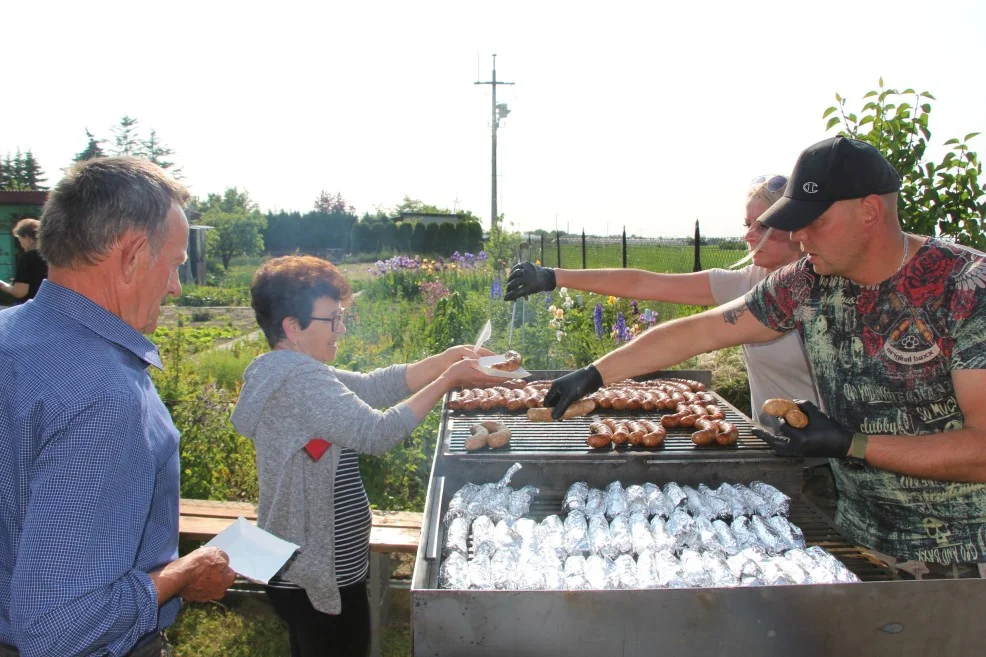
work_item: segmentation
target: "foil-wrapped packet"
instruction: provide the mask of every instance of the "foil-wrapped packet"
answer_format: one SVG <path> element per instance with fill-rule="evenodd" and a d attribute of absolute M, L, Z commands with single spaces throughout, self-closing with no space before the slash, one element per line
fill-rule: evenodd
<path fill-rule="evenodd" d="M 835 575 L 822 565 L 814 560 L 804 549 L 796 548 L 786 552 L 784 556 L 786 559 L 795 563 L 808 574 L 808 579 L 807 583 L 821 584 L 826 583 L 836 583 Z"/>
<path fill-rule="evenodd" d="M 804 548 L 806 544 L 802 530 L 789 521 L 786 517 L 778 515 L 765 519 L 765 522 L 784 545 L 785 550 L 789 549 Z"/>
<path fill-rule="evenodd" d="M 855 583 L 860 581 L 858 577 L 847 568 L 844 564 L 822 548 L 818 546 L 811 546 L 805 550 L 806 553 L 828 570 L 833 573 L 836 582 L 843 583 Z"/>
<path fill-rule="evenodd" d="M 660 587 L 673 588 L 684 588 L 689 585 L 684 579 L 681 568 L 680 562 L 673 553 L 667 550 L 663 550 L 655 553 L 652 564 L 652 570 L 655 580 Z"/>
<path fill-rule="evenodd" d="M 736 555 L 740 550 L 738 543 L 729 526 L 724 520 L 716 520 L 711 524 L 718 542 L 721 546 L 723 551 L 728 555 Z"/>
<path fill-rule="evenodd" d="M 652 483 L 646 483 L 643 488 L 645 492 L 647 503 L 647 511 L 649 516 L 658 516 L 666 519 L 670 514 L 672 510 L 661 489 L 656 485 Z"/>
<path fill-rule="evenodd" d="M 777 556 L 772 560 L 788 577 L 794 584 L 803 584 L 812 583 L 809 573 L 799 566 L 795 560 L 788 559 L 786 554 Z"/>
<path fill-rule="evenodd" d="M 723 500 L 710 488 L 704 484 L 699 484 L 697 489 L 699 493 L 705 500 L 707 505 L 711 511 L 708 520 L 712 520 L 730 517 L 731 513 L 728 503 Z"/>
<path fill-rule="evenodd" d="M 740 581 L 732 572 L 726 560 L 726 558 L 721 552 L 714 551 L 704 553 L 702 557 L 705 565 L 705 569 L 709 577 L 710 585 L 714 587 L 734 587 L 739 585 Z"/>
<path fill-rule="evenodd" d="M 512 523 L 512 528 L 521 538 L 524 543 L 529 543 L 538 540 L 537 535 L 538 529 L 540 525 L 535 520 L 525 517 L 516 519 Z"/>
<path fill-rule="evenodd" d="M 546 590 L 564 590 L 566 582 L 563 563 L 550 549 L 544 548 L 538 550 L 534 561 L 541 569 L 544 581 L 543 588 Z"/>
<path fill-rule="evenodd" d="M 454 518 L 448 523 L 447 536 L 444 548 L 446 554 L 453 552 L 458 552 L 464 555 L 468 555 L 468 539 L 470 522 L 467 518 L 459 516 Z"/>
<path fill-rule="evenodd" d="M 585 513 L 588 518 L 594 515 L 601 515 L 605 514 L 606 508 L 606 493 L 598 489 L 590 489 L 587 497 L 586 504 Z"/>
<path fill-rule="evenodd" d="M 615 568 L 612 561 L 597 555 L 590 555 L 585 562 L 585 575 L 591 589 L 596 590 L 605 590 L 615 588 L 614 578 Z"/>
<path fill-rule="evenodd" d="M 695 525 L 697 536 L 697 547 L 704 552 L 723 552 L 724 548 L 718 540 L 716 532 L 710 520 L 704 517 L 695 518 Z"/>
<path fill-rule="evenodd" d="M 504 549 L 510 549 L 519 550 L 522 545 L 522 538 L 506 520 L 501 520 L 494 526 L 493 539 L 494 545 L 497 551 Z"/>
<path fill-rule="evenodd" d="M 619 553 L 611 535 L 610 527 L 604 516 L 599 515 L 589 518 L 587 534 L 589 549 L 590 553 L 612 559 Z"/>
<path fill-rule="evenodd" d="M 561 510 L 564 514 L 573 511 L 585 511 L 586 500 L 589 492 L 589 487 L 586 482 L 580 481 L 572 484 L 567 491 L 562 501 Z"/>
<path fill-rule="evenodd" d="M 631 555 L 627 554 L 622 554 L 615 560 L 614 564 L 617 582 L 617 588 L 622 589 L 638 589 L 637 567 L 636 563 Z"/>
<path fill-rule="evenodd" d="M 668 532 L 664 519 L 660 516 L 655 516 L 651 519 L 650 526 L 655 550 L 659 552 L 664 551 L 674 551 L 676 544 L 675 538 Z"/>
<path fill-rule="evenodd" d="M 587 538 L 588 525 L 586 517 L 582 512 L 575 511 L 568 514 L 564 522 L 565 534 L 565 548 L 568 554 L 573 555 L 580 554 L 589 550 L 588 537 Z"/>
<path fill-rule="evenodd" d="M 450 500 L 447 512 L 445 516 L 445 521 L 448 525 L 454 518 L 461 517 L 471 518 L 472 516 L 469 511 L 469 505 L 472 500 L 481 487 L 472 483 L 467 483 L 454 494 Z"/>
<path fill-rule="evenodd" d="M 493 588 L 499 590 L 515 590 L 517 587 L 517 576 L 518 570 L 517 566 L 519 559 L 519 552 L 514 549 L 509 548 L 497 550 L 491 560 L 491 583 Z"/>
<path fill-rule="evenodd" d="M 696 489 L 689 486 L 683 486 L 682 489 L 686 496 L 687 502 L 687 509 L 691 516 L 695 518 L 704 518 L 711 519 L 713 514 L 712 510 L 709 506 L 705 497 Z"/>
<path fill-rule="evenodd" d="M 759 481 L 755 481 L 750 483 L 749 487 L 767 502 L 768 505 L 774 512 L 768 515 L 781 515 L 788 516 L 790 508 L 790 498 L 775 487 L 765 482 Z"/>
<path fill-rule="evenodd" d="M 778 565 L 777 560 L 771 558 L 767 558 L 757 563 L 761 569 L 764 582 L 768 585 L 788 585 L 797 583 Z"/>
<path fill-rule="evenodd" d="M 749 551 L 745 550 L 744 551 L 729 557 L 725 560 L 733 575 L 742 586 L 761 586 L 766 584 L 764 577 L 759 564 L 759 560 L 751 558 Z M 763 555 L 755 555 L 761 559 Z"/>
<path fill-rule="evenodd" d="M 716 492 L 717 497 L 728 504 L 730 517 L 734 518 L 756 512 L 749 508 L 744 498 L 734 486 L 728 483 L 722 483 Z"/>
<path fill-rule="evenodd" d="M 469 588 L 469 578 L 467 557 L 463 554 L 458 552 L 451 552 L 445 559 L 442 564 L 439 573 L 439 587 L 443 589 L 462 590 Z"/>
<path fill-rule="evenodd" d="M 539 493 L 539 488 L 529 485 L 510 493 L 508 504 L 509 519 L 514 519 L 521 518 L 529 514 L 531 504 Z"/>
<path fill-rule="evenodd" d="M 517 589 L 522 590 L 543 590 L 545 587 L 545 581 L 544 572 L 536 560 L 532 559 L 527 561 L 523 561 L 518 564 L 517 575 Z"/>
<path fill-rule="evenodd" d="M 656 588 L 660 586 L 655 574 L 654 563 L 656 552 L 651 548 L 647 548 L 638 554 L 636 561 L 636 574 L 639 588 Z"/>
<path fill-rule="evenodd" d="M 730 529 L 736 541 L 738 549 L 742 551 L 759 545 L 759 541 L 749 526 L 749 518 L 744 516 L 740 516 L 733 519 Z"/>
<path fill-rule="evenodd" d="M 681 575 L 684 580 L 689 586 L 696 587 L 707 587 L 712 585 L 711 575 L 707 572 L 704 559 L 698 551 L 691 549 L 685 549 L 681 555 L 680 561 Z"/>
<path fill-rule="evenodd" d="M 534 533 L 534 538 L 543 546 L 553 549 L 559 558 L 564 558 L 569 555 L 566 546 L 566 534 L 564 524 L 558 515 L 551 515 L 544 519 L 537 527 Z"/>
<path fill-rule="evenodd" d="M 783 552 L 785 546 L 782 541 L 777 538 L 759 515 L 755 515 L 751 517 L 749 525 L 751 530 L 756 537 L 759 545 L 771 554 L 775 554 Z"/>
<path fill-rule="evenodd" d="M 487 497 L 485 488 L 480 494 L 486 501 L 486 512 L 494 522 L 506 519 L 511 519 L 514 517 L 510 510 L 510 502 L 513 491 L 509 488 L 503 487 L 490 487 Z"/>
<path fill-rule="evenodd" d="M 746 503 L 747 511 L 747 515 L 759 514 L 764 517 L 768 517 L 773 514 L 774 509 L 757 493 L 745 485 L 736 485 L 735 488 Z"/>
<path fill-rule="evenodd" d="M 495 524 L 489 516 L 481 515 L 474 519 L 471 527 L 472 537 L 472 543 L 474 551 L 478 551 L 484 544 L 488 544 L 491 549 L 490 554 L 495 550 L 495 541 L 494 536 L 495 528 Z"/>
<path fill-rule="evenodd" d="M 627 498 L 626 493 L 620 481 L 614 481 L 606 488 L 606 513 L 607 517 L 612 518 L 625 513 L 627 509 Z"/>
<path fill-rule="evenodd" d="M 630 554 L 633 550 L 633 543 L 629 525 L 625 515 L 618 515 L 612 519 L 610 526 L 610 534 L 612 537 L 613 543 L 619 554 Z"/>
<path fill-rule="evenodd" d="M 491 558 L 486 554 L 476 554 L 473 558 L 468 561 L 467 570 L 470 589 L 487 590 L 492 589 L 492 571 Z"/>
<path fill-rule="evenodd" d="M 586 563 L 585 558 L 581 555 L 568 556 L 565 562 L 564 570 L 565 582 L 565 588 L 569 590 L 586 590 L 591 587 L 586 577 Z"/>
<path fill-rule="evenodd" d="M 632 485 L 626 488 L 627 502 L 627 509 L 626 513 L 631 516 L 635 513 L 640 513 L 647 514 L 647 498 L 646 493 L 643 487 L 639 485 Z"/>
<path fill-rule="evenodd" d="M 669 515 L 677 508 L 686 504 L 687 498 L 681 486 L 674 482 L 670 482 L 664 485 L 663 492 L 667 502 L 669 510 Z"/>
<path fill-rule="evenodd" d="M 647 519 L 646 512 L 638 512 L 631 515 L 630 520 L 630 531 L 634 555 L 635 554 L 639 555 L 648 550 L 653 550 L 654 546 L 654 537 Z"/>
<path fill-rule="evenodd" d="M 673 512 L 665 525 L 667 531 L 675 540 L 675 550 L 679 552 L 685 548 L 696 544 L 697 540 L 697 532 L 695 520 L 684 508 L 677 508 Z"/>

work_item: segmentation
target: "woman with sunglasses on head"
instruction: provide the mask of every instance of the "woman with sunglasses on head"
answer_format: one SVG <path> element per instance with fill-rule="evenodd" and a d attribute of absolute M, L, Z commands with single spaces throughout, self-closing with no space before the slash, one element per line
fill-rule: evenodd
<path fill-rule="evenodd" d="M 798 242 L 790 241 L 788 233 L 763 227 L 756 219 L 783 195 L 788 179 L 783 175 L 767 175 L 753 180 L 747 194 L 744 239 L 751 252 L 752 263 L 738 270 L 713 269 L 694 273 L 665 274 L 636 269 L 607 269 L 577 270 L 545 268 L 522 262 L 511 269 L 504 296 L 505 300 L 512 301 L 530 294 L 563 287 L 628 298 L 708 306 L 721 304 L 744 295 L 771 272 L 801 258 Z M 752 410 L 762 425 L 776 429 L 780 422 L 760 409 L 765 400 L 778 397 L 818 401 L 800 339 L 792 332 L 770 343 L 743 346 L 751 393 Z"/>
<path fill-rule="evenodd" d="M 366 586 L 371 513 L 359 471 L 358 454 L 382 454 L 405 440 L 447 391 L 457 387 L 488 387 L 504 380 L 481 373 L 471 346 L 457 346 L 413 364 L 395 365 L 365 374 L 340 370 L 325 365 L 335 359 L 338 339 L 346 332 L 344 312 L 352 291 L 347 281 L 331 263 L 312 256 L 287 256 L 268 261 L 256 272 L 250 288 L 257 321 L 273 351 L 258 356 L 245 371 L 243 388 L 230 420 L 236 429 L 255 443 L 260 492 L 258 526 L 301 547 L 297 554 L 270 583 L 266 591 L 274 609 L 288 623 L 292 657 L 367 654 L 370 642 L 370 617 Z M 477 355 L 492 355 L 482 348 Z"/>

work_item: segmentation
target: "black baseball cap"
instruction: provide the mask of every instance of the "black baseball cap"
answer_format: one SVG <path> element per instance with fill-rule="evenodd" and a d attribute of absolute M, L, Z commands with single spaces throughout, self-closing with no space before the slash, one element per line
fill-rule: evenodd
<path fill-rule="evenodd" d="M 785 231 L 799 230 L 810 224 L 827 210 L 836 201 L 860 198 L 874 194 L 880 195 L 899 191 L 900 178 L 897 172 L 879 151 L 866 142 L 839 136 L 819 142 L 805 149 L 798 158 L 783 196 L 758 218 L 763 225 Z"/>

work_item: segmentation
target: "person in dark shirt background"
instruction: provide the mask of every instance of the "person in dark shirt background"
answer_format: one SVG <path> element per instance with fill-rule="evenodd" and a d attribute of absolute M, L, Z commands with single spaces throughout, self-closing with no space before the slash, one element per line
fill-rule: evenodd
<path fill-rule="evenodd" d="M 14 297 L 19 304 L 35 297 L 42 282 L 47 276 L 47 265 L 37 248 L 38 244 L 37 239 L 40 223 L 36 218 L 26 218 L 19 221 L 13 229 L 13 234 L 24 251 L 17 259 L 14 277 L 11 283 L 0 280 L 0 290 Z"/>

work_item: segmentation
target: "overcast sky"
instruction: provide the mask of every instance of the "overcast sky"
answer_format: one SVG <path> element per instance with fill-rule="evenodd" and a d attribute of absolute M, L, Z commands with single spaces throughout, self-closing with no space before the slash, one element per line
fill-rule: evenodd
<path fill-rule="evenodd" d="M 436 206 L 468 209 L 490 224 L 490 87 L 473 85 L 490 79 L 493 52 L 497 54 L 497 77 L 517 84 L 498 88 L 498 102 L 507 102 L 512 112 L 499 131 L 500 211 L 515 229 L 554 228 L 595 233 L 627 231 L 650 236 L 687 234 L 697 218 L 708 235 L 739 235 L 748 180 L 762 173 L 789 171 L 801 149 L 828 136 L 821 116 L 839 91 L 856 110 L 882 74 L 887 86 L 931 91 L 936 97 L 931 118 L 934 153 L 947 138 L 986 129 L 986 84 L 984 80 L 986 3 L 973 1 L 687 2 L 378 2 L 64 2 L 5 2 L 0 12 L 7 63 L 0 112 L 0 153 L 32 149 L 53 183 L 85 143 L 85 127 L 102 137 L 126 113 L 173 148 L 193 193 L 203 196 L 233 186 L 246 189 L 263 210 L 309 210 L 321 189 L 340 194 L 360 213 L 396 206 L 405 194 Z M 986 133 L 970 143 L 986 156 Z"/>

